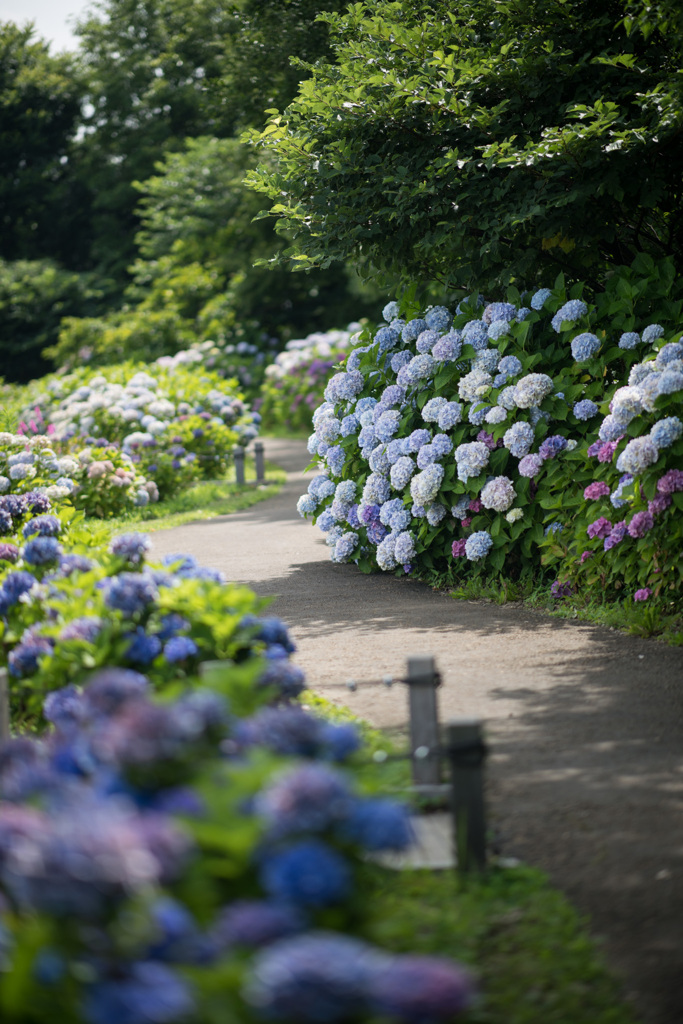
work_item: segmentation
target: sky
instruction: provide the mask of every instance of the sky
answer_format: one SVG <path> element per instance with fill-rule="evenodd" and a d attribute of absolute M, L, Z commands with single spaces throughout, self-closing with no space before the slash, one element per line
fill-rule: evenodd
<path fill-rule="evenodd" d="M 77 42 L 71 31 L 71 21 L 73 17 L 83 14 L 89 5 L 88 0 L 0 0 L 0 21 L 13 21 L 22 26 L 28 21 L 33 21 L 38 36 L 51 43 L 51 52 L 55 53 L 65 49 L 76 49 Z"/>

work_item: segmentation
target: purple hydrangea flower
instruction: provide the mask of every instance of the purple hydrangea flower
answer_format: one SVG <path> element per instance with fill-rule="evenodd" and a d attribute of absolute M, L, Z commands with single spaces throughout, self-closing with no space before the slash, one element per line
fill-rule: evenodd
<path fill-rule="evenodd" d="M 380 1017 L 400 1021 L 404 1024 L 446 1024 L 458 1014 L 468 1009 L 472 1003 L 475 995 L 475 987 L 472 977 L 464 968 L 450 960 L 413 955 L 404 955 L 390 959 L 385 968 L 372 977 L 371 988 L 373 1006 Z"/>
<path fill-rule="evenodd" d="M 263 900 L 237 900 L 221 912 L 211 931 L 211 938 L 218 950 L 236 946 L 246 946 L 254 949 L 267 946 L 278 940 L 298 933 L 304 930 L 306 923 L 301 913 L 292 907 L 270 903 Z"/>
<path fill-rule="evenodd" d="M 640 539 L 654 527 L 654 519 L 652 513 L 648 511 L 642 511 L 635 514 L 628 525 L 628 532 L 631 537 L 635 539 Z"/>
<path fill-rule="evenodd" d="M 39 536 L 26 543 L 22 553 L 24 562 L 30 565 L 41 566 L 50 565 L 58 561 L 62 552 L 61 546 L 55 537 L 51 536 Z"/>
<path fill-rule="evenodd" d="M 122 573 L 117 576 L 107 579 L 105 585 L 105 603 L 110 609 L 120 611 L 126 616 L 131 616 L 141 613 L 155 601 L 157 596 L 157 590 L 153 581 L 144 574 L 132 573 Z M 180 571 L 176 570 L 180 576 Z"/>
<path fill-rule="evenodd" d="M 110 548 L 111 553 L 118 557 L 122 558 L 125 562 L 131 565 L 140 565 L 144 560 L 146 553 L 151 549 L 151 542 L 147 535 L 134 532 L 115 537 L 111 543 Z"/>
<path fill-rule="evenodd" d="M 61 524 L 59 518 L 53 515 L 43 515 L 32 519 L 24 525 L 22 532 L 23 537 L 27 539 L 32 536 L 37 535 L 43 537 L 57 537 L 61 531 Z"/>

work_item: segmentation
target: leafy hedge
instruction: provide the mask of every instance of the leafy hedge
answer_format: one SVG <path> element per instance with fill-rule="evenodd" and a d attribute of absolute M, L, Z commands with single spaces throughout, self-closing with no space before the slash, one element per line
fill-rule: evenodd
<path fill-rule="evenodd" d="M 504 302 L 487 303 L 476 296 L 460 304 L 454 316 L 442 306 L 421 312 L 392 302 L 384 309 L 385 325 L 363 335 L 342 372 L 332 377 L 316 413 L 308 450 L 320 460 L 322 470 L 299 501 L 300 514 L 312 517 L 327 535 L 333 559 L 399 573 L 461 565 L 463 574 L 502 569 L 512 575 L 547 564 L 558 574 L 558 586 L 595 582 L 641 599 L 666 592 L 676 604 L 681 601 L 683 530 L 683 426 L 679 417 L 683 390 L 682 291 L 670 265 L 643 256 L 610 277 L 604 292 L 586 302 L 580 283 L 567 291 L 562 274 L 553 287 L 522 295 L 511 287 Z"/>

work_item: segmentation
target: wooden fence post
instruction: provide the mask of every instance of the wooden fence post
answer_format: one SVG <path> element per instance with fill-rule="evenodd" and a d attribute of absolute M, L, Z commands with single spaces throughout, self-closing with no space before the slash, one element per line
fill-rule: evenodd
<path fill-rule="evenodd" d="M 265 480 L 264 446 L 262 441 L 257 440 L 254 444 L 254 450 L 256 469 L 256 480 L 257 484 L 263 484 Z"/>
<path fill-rule="evenodd" d="M 483 776 L 483 767 L 486 751 L 482 735 L 482 724 L 479 719 L 463 718 L 449 721 L 446 730 L 446 751 L 450 767 L 451 791 L 451 805 L 457 866 L 459 870 L 468 871 L 474 868 L 481 870 L 486 867 L 486 827 Z"/>
<path fill-rule="evenodd" d="M 235 472 L 236 484 L 242 487 L 245 483 L 245 453 L 243 447 L 235 447 L 233 454 L 235 466 Z"/>
<path fill-rule="evenodd" d="M 409 691 L 410 739 L 412 759 L 413 781 L 415 786 L 434 786 L 439 784 L 440 778 L 439 743 L 440 744 L 436 687 L 440 684 L 433 656 L 409 656 L 407 680 Z"/>
<path fill-rule="evenodd" d="M 10 739 L 9 689 L 7 668 L 0 669 L 0 743 Z"/>

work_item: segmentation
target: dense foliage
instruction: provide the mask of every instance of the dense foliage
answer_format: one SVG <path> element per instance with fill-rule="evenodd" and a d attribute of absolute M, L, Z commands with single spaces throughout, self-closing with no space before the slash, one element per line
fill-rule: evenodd
<path fill-rule="evenodd" d="M 610 278 L 606 291 L 585 302 L 580 284 L 567 291 L 561 275 L 554 286 L 521 296 L 511 288 L 505 300 L 482 305 L 476 296 L 460 305 L 454 317 L 445 307 L 433 307 L 423 315 L 392 302 L 383 311 L 387 323 L 349 354 L 345 369 L 329 380 L 324 402 L 314 414 L 309 450 L 322 460 L 322 468 L 298 503 L 301 515 L 312 515 L 326 535 L 334 559 L 401 573 L 462 564 L 461 574 L 504 569 L 513 576 L 546 563 L 558 572 L 558 587 L 597 582 L 604 592 L 622 590 L 637 601 L 659 593 L 681 604 L 683 538 L 683 425 L 680 418 L 683 393 L 682 292 L 669 263 L 658 265 L 645 255 Z"/>
<path fill-rule="evenodd" d="M 560 269 L 595 286 L 607 268 L 630 262 L 641 250 L 659 258 L 670 255 L 683 270 L 682 200 L 679 171 L 682 158 L 683 90 L 680 73 L 683 32 L 670 8 L 617 0 L 597 5 L 587 0 L 528 0 L 524 3 L 481 0 L 474 2 L 372 0 L 351 4 L 345 13 L 323 16 L 331 28 L 336 60 L 311 66 L 297 98 L 284 113 L 273 115 L 265 131 L 250 134 L 275 159 L 251 177 L 252 185 L 272 199 L 272 212 L 296 245 L 282 256 L 303 265 L 327 267 L 335 260 L 350 260 L 388 272 L 395 281 L 495 291 L 513 280 L 521 287 L 541 283 Z"/>

